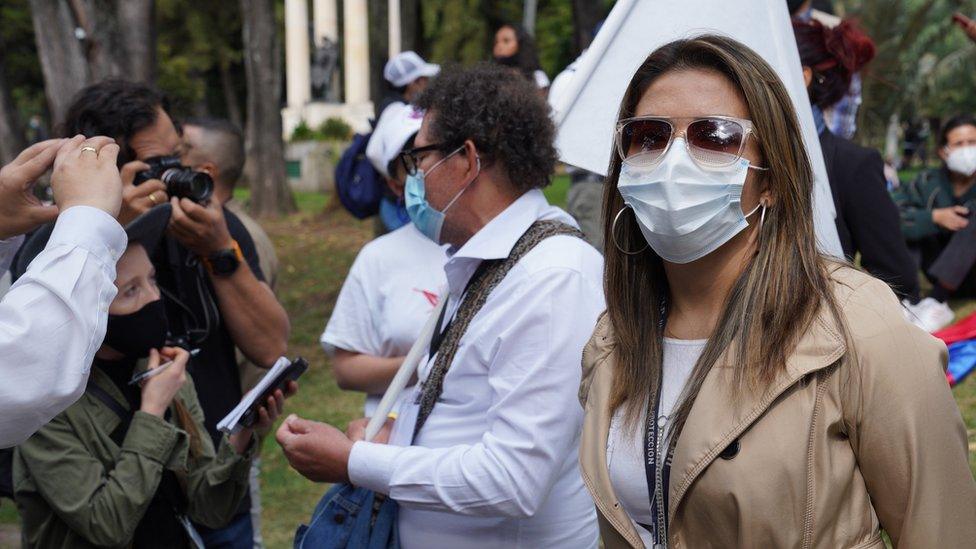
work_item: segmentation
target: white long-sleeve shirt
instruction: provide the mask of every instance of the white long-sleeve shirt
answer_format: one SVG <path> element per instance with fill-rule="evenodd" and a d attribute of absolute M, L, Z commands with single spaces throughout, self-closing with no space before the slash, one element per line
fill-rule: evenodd
<path fill-rule="evenodd" d="M 468 327 L 444 381 L 443 393 L 413 445 L 410 441 L 418 413 L 416 398 L 420 383 L 402 400 L 389 445 L 356 442 L 349 460 L 351 483 L 387 494 L 399 503 L 399 535 L 403 547 L 527 547 L 596 547 L 598 535 L 593 503 L 582 483 L 577 458 L 582 411 L 576 398 L 581 374 L 581 353 L 604 306 L 602 287 L 602 257 L 580 238 L 562 235 L 546 239 L 525 255 L 498 285 Z M 555 219 L 576 225 L 566 213 L 549 205 L 540 191 L 530 191 L 493 219 L 452 256 L 445 267 L 449 289 L 447 319 L 453 315 L 466 284 L 482 260 L 506 258 L 517 240 L 536 219 Z M 429 361 L 418 374 L 423 380 L 434 361 Z"/>
<path fill-rule="evenodd" d="M 126 235 L 117 221 L 100 209 L 78 205 L 60 213 L 48 244 L 0 302 L 0 403 L 0 448 L 19 444 L 83 395 L 93 357 L 105 334 L 108 307 L 116 294 L 115 267 L 127 244 Z M 17 248 L 9 243 L 0 247 L 0 265 L 8 265 Z"/>

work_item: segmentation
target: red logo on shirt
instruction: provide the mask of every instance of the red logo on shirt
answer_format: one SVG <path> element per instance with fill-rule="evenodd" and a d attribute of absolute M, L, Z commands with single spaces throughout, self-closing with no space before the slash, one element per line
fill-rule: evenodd
<path fill-rule="evenodd" d="M 423 295 L 427 300 L 432 307 L 436 307 L 438 303 L 438 294 L 425 290 L 414 288 L 413 291 L 417 292 Z"/>

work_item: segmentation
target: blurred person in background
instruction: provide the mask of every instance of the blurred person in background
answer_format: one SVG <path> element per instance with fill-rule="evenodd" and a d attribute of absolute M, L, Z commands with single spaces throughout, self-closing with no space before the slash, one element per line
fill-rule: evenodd
<path fill-rule="evenodd" d="M 901 228 L 911 250 L 915 255 L 932 288 L 925 298 L 910 306 L 909 310 L 926 330 L 934 332 L 950 324 L 955 316 L 947 302 L 950 297 L 976 297 L 976 273 L 973 268 L 976 263 L 976 166 L 976 117 L 967 114 L 951 117 L 940 130 L 937 153 L 943 166 L 924 170 L 911 182 L 903 185 L 893 194 L 901 213 Z"/>
<path fill-rule="evenodd" d="M 520 25 L 512 23 L 505 23 L 496 30 L 492 54 L 495 62 L 514 69 L 522 74 L 536 85 L 541 95 L 546 96 L 550 84 L 550 80 L 541 68 L 534 38 Z"/>
<path fill-rule="evenodd" d="M 818 133 L 836 213 L 835 223 L 845 256 L 851 262 L 859 255 L 861 266 L 873 275 L 888 283 L 909 303 L 917 303 L 919 299 L 918 269 L 901 235 L 898 210 L 889 193 L 882 157 L 878 151 L 860 146 L 834 133 L 828 128 L 824 118 L 824 111 L 837 103 L 849 90 L 852 77 L 874 57 L 875 49 L 873 42 L 852 21 L 844 21 L 832 28 L 813 20 L 805 22 L 794 20 L 793 27 L 815 123 Z"/>

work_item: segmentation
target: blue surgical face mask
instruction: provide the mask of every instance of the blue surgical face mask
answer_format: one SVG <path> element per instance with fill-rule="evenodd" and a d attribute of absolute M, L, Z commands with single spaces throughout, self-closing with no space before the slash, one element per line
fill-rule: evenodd
<path fill-rule="evenodd" d="M 441 211 L 434 209 L 428 202 L 426 198 L 425 177 L 449 158 L 464 149 L 463 145 L 436 163 L 428 170 L 418 170 L 416 174 L 408 176 L 405 183 L 405 203 L 407 212 L 412 222 L 420 232 L 437 244 L 442 244 L 440 238 L 446 212 L 458 199 L 468 187 L 470 183 L 460 190 Z M 480 159 L 478 159 L 478 171 L 480 174 Z"/>

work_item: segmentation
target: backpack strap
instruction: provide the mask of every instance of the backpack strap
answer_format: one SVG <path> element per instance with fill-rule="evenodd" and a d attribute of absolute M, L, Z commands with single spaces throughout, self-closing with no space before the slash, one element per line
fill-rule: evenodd
<path fill-rule="evenodd" d="M 519 239 L 505 260 L 483 261 L 469 282 L 459 307 L 453 319 L 440 338 L 435 334 L 439 346 L 435 362 L 423 383 L 419 403 L 420 407 L 413 435 L 414 440 L 428 418 L 443 391 L 444 379 L 454 358 L 467 327 L 483 306 L 491 293 L 520 259 L 542 241 L 555 235 L 568 235 L 583 239 L 584 237 L 581 231 L 565 223 L 550 220 L 534 222 Z"/>

